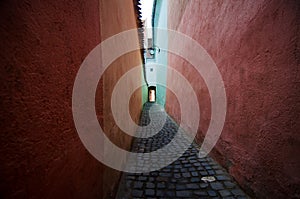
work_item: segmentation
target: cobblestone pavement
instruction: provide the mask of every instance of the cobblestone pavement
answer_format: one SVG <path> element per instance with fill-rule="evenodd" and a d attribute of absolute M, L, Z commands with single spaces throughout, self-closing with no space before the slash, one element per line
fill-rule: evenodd
<path fill-rule="evenodd" d="M 123 173 L 116 199 L 147 198 L 232 198 L 249 198 L 239 187 L 227 172 L 209 156 L 202 158 L 198 158 L 199 147 L 193 142 L 184 153 L 176 160 L 167 166 L 158 170 L 145 173 Z M 163 127 L 160 132 L 153 136 L 148 138 L 136 138 L 133 143 L 131 151 L 142 154 L 136 159 L 128 157 L 127 166 L 136 168 L 143 167 L 155 167 L 158 161 L 171 161 L 158 157 L 144 158 L 143 153 L 151 152 L 156 150 L 171 142 L 175 135 L 179 132 L 177 124 L 173 120 L 167 116 Z M 147 103 L 144 106 L 140 123 L 141 126 L 148 125 L 150 121 L 149 116 L 149 109 L 154 113 L 154 118 L 159 120 L 163 118 L 164 110 L 156 104 Z M 174 143 L 179 145 L 186 142 L 187 137 L 182 136 L 180 143 Z M 201 177 L 209 177 L 212 181 L 206 181 Z M 174 154 L 180 151 L 175 151 L 169 152 Z"/>

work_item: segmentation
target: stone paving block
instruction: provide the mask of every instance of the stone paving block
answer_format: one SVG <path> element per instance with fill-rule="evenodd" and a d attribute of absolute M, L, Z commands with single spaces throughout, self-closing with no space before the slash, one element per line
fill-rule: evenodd
<path fill-rule="evenodd" d="M 213 164 L 212 169 L 218 170 L 221 170 L 221 167 L 218 165 L 214 165 Z"/>
<path fill-rule="evenodd" d="M 165 195 L 163 190 L 156 190 L 156 196 L 161 197 Z"/>
<path fill-rule="evenodd" d="M 208 195 L 211 196 L 217 196 L 217 193 L 216 192 L 212 190 L 208 190 Z"/>
<path fill-rule="evenodd" d="M 188 172 L 188 169 L 186 168 L 181 168 L 180 170 L 182 173 L 187 172 Z"/>
<path fill-rule="evenodd" d="M 208 172 L 206 171 L 200 171 L 201 176 L 207 176 L 208 174 Z"/>
<path fill-rule="evenodd" d="M 154 177 L 150 177 L 149 176 L 148 181 L 151 182 L 155 181 L 155 178 Z"/>
<path fill-rule="evenodd" d="M 181 174 L 180 173 L 176 173 L 172 176 L 174 176 L 174 178 L 179 179 L 177 178 L 181 178 Z"/>
<path fill-rule="evenodd" d="M 194 183 L 196 182 L 200 182 L 201 181 L 199 177 L 193 177 L 189 180 Z"/>
<path fill-rule="evenodd" d="M 196 170 L 201 171 L 205 171 L 204 167 L 200 166 L 196 168 Z"/>
<path fill-rule="evenodd" d="M 185 182 L 187 180 L 183 180 L 178 179 L 178 180 L 174 178 L 173 177 L 170 181 L 170 182 L 175 183 L 179 182 L 177 181 L 180 180 L 181 182 Z"/>
<path fill-rule="evenodd" d="M 155 188 L 155 184 L 153 183 L 147 182 L 146 184 L 146 188 Z"/>
<path fill-rule="evenodd" d="M 192 165 L 190 164 L 184 164 L 183 166 L 187 168 L 192 167 Z"/>
<path fill-rule="evenodd" d="M 167 187 L 169 189 L 175 189 L 176 185 L 175 187 L 175 184 L 173 184 L 169 183 Z"/>
<path fill-rule="evenodd" d="M 140 189 L 143 187 L 143 182 L 139 181 L 135 181 L 137 182 L 134 182 L 134 186 L 132 187 Z"/>
<path fill-rule="evenodd" d="M 208 193 L 204 191 L 194 191 L 194 194 L 202 198 L 202 197 L 207 196 L 208 196 Z"/>
<path fill-rule="evenodd" d="M 155 190 L 153 189 L 146 189 L 145 191 L 145 195 L 148 196 L 154 196 L 155 194 Z"/>
<path fill-rule="evenodd" d="M 222 197 L 226 197 L 231 195 L 231 192 L 228 190 L 220 190 L 219 192 Z"/>
<path fill-rule="evenodd" d="M 175 197 L 175 193 L 176 192 L 167 190 L 165 193 L 165 196 L 171 197 Z"/>
<path fill-rule="evenodd" d="M 236 184 L 230 181 L 224 181 L 223 184 L 224 184 L 226 188 L 232 188 L 236 186 Z"/>
<path fill-rule="evenodd" d="M 192 194 L 192 192 L 188 191 L 176 191 L 176 196 L 179 197 L 186 198 L 191 196 Z"/>
<path fill-rule="evenodd" d="M 194 171 L 195 171 L 197 170 L 193 167 L 191 167 L 187 169 L 191 172 Z M 198 172 L 197 171 L 197 173 L 198 173 Z"/>
<path fill-rule="evenodd" d="M 208 187 L 208 183 L 199 183 L 200 188 L 202 188 L 203 189 Z"/>
<path fill-rule="evenodd" d="M 151 171 L 150 176 L 158 176 L 160 174 L 156 171 L 152 172 Z"/>
<path fill-rule="evenodd" d="M 134 180 L 135 178 L 135 176 L 127 175 L 126 178 L 128 180 Z"/>
<path fill-rule="evenodd" d="M 146 181 L 147 179 L 147 177 L 143 176 L 139 176 L 138 179 L 140 181 Z"/>
<path fill-rule="evenodd" d="M 199 162 L 200 162 L 202 166 L 203 163 L 207 163 L 207 162 L 206 158 L 199 158 Z"/>
<path fill-rule="evenodd" d="M 169 182 L 169 178 L 167 177 L 158 176 L 157 178 L 156 176 L 156 180 L 160 182 Z"/>
<path fill-rule="evenodd" d="M 231 180 L 231 178 L 229 176 L 225 175 L 218 175 L 216 176 L 217 180 L 223 181 L 226 180 Z"/>
<path fill-rule="evenodd" d="M 192 184 L 186 184 L 187 189 L 197 190 L 201 187 L 199 185 L 195 183 L 190 183 Z"/>
<path fill-rule="evenodd" d="M 234 194 L 232 195 L 239 196 L 245 196 L 245 193 L 240 189 L 234 189 L 230 191 Z"/>
<path fill-rule="evenodd" d="M 214 170 L 207 170 L 208 175 L 214 175 L 215 174 Z"/>
<path fill-rule="evenodd" d="M 143 191 L 141 190 L 133 190 L 132 192 L 132 196 L 135 197 L 142 197 L 143 195 Z"/>
<path fill-rule="evenodd" d="M 191 176 L 191 174 L 187 172 L 186 173 L 182 173 L 182 176 L 186 178 L 192 177 Z"/>
<path fill-rule="evenodd" d="M 157 183 L 157 188 L 161 189 L 166 188 L 166 187 L 165 183 Z"/>
<path fill-rule="evenodd" d="M 167 172 L 171 172 L 171 169 L 168 168 L 166 169 L 167 168 L 163 169 L 163 171 L 169 173 Z"/>
<path fill-rule="evenodd" d="M 174 187 L 176 187 L 176 190 L 186 190 L 187 189 L 186 185 L 178 184 Z"/>
<path fill-rule="evenodd" d="M 219 190 L 224 189 L 223 183 L 222 185 L 220 182 L 213 182 L 209 184 L 211 185 L 209 186 L 211 186 L 213 190 Z"/>
<path fill-rule="evenodd" d="M 174 168 L 177 169 L 179 169 L 183 167 L 180 165 L 175 165 Z"/>
<path fill-rule="evenodd" d="M 199 173 L 197 172 L 191 172 L 191 175 L 194 177 L 199 176 Z"/>
<path fill-rule="evenodd" d="M 173 175 L 170 173 L 160 173 L 159 175 L 163 177 L 171 177 Z"/>
<path fill-rule="evenodd" d="M 218 174 L 223 174 L 225 172 L 221 170 L 215 170 L 215 173 Z"/>

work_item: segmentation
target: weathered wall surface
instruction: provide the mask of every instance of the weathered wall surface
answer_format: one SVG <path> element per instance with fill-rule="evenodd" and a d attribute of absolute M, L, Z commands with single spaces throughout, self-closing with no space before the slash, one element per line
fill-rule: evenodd
<path fill-rule="evenodd" d="M 1 32 L 1 111 L 0 158 L 1 166 L 0 173 L 1 183 L 0 188 L 1 198 L 100 198 L 102 194 L 102 165 L 87 152 L 81 142 L 74 127 L 71 108 L 73 83 L 78 69 L 81 63 L 90 50 L 100 41 L 99 12 L 98 1 L 76 2 L 66 1 L 1 1 Z"/>
<path fill-rule="evenodd" d="M 115 16 L 122 17 L 123 21 L 116 24 L 111 23 L 110 26 L 118 26 L 113 30 L 117 31 L 121 22 L 124 27 L 132 27 L 133 22 L 132 11 L 132 2 L 126 1 L 105 1 L 105 3 L 113 2 L 106 8 L 100 6 L 99 0 L 83 1 L 13 1 L 1 1 L 0 5 L 1 70 L 0 74 L 1 84 L 1 102 L 0 117 L 1 124 L 0 145 L 0 198 L 101 198 L 108 197 L 113 189 L 108 189 L 107 180 L 112 178 L 102 173 L 108 170 L 90 155 L 81 143 L 75 128 L 72 116 L 72 92 L 74 80 L 81 63 L 90 51 L 111 32 L 100 31 L 100 28 L 110 28 L 107 26 L 100 26 L 100 22 L 109 18 L 116 20 Z M 101 123 L 109 122 L 103 118 L 104 96 L 102 89 L 110 78 L 114 78 L 116 69 L 112 69 L 113 73 L 106 74 L 105 79 L 100 82 L 96 102 L 99 119 Z M 124 60 L 129 60 L 125 65 L 137 60 L 137 53 Z M 120 138 L 119 142 L 123 143 L 124 148 L 128 147 L 130 140 L 125 142 Z M 117 179 L 108 182 L 115 186 Z M 131 8 L 130 12 L 123 10 L 120 16 L 120 10 Z M 137 117 L 136 111 L 132 111 L 133 117 Z M 123 24 L 126 18 L 130 18 L 128 23 Z M 140 105 L 141 100 L 137 100 L 136 106 Z M 105 34 L 101 39 L 100 33 Z M 137 99 L 140 93 L 136 93 Z M 124 69 L 129 67 L 123 65 Z M 114 131 L 109 132 L 114 135 Z"/>
<path fill-rule="evenodd" d="M 259 198 L 288 198 L 299 197 L 300 163 L 298 152 L 300 148 L 299 120 L 300 90 L 299 81 L 300 77 L 299 66 L 299 27 L 300 5 L 298 1 L 261 1 L 254 1 L 169 1 L 169 26 L 190 36 L 200 43 L 214 59 L 222 75 L 227 95 L 227 118 L 222 134 L 212 154 L 220 162 L 228 168 L 230 172 L 243 188 Z M 186 76 L 197 92 L 201 111 L 201 119 L 198 137 L 199 142 L 203 138 L 210 120 L 210 103 L 208 91 L 204 83 L 186 61 L 169 54 L 169 64 Z M 177 104 L 167 92 L 167 109 L 174 117 L 178 119 L 179 109 L 172 105 Z M 172 77 L 168 76 L 168 84 L 172 84 Z M 187 51 L 189 46 L 185 46 Z"/>
<path fill-rule="evenodd" d="M 103 77 L 103 95 L 104 103 L 103 112 L 105 117 L 103 118 L 104 130 L 112 142 L 116 144 L 120 147 L 129 150 L 132 138 L 118 128 L 114 121 L 111 110 L 111 95 L 115 85 L 122 75 L 123 75 L 129 70 L 134 67 L 142 64 L 141 59 L 140 51 L 134 51 L 118 58 L 108 68 Z M 134 13 L 133 0 L 113 0 L 107 1 L 105 0 L 100 3 L 101 29 L 101 39 L 102 41 L 120 32 L 136 28 L 136 19 Z M 114 196 L 120 177 L 120 172 L 105 166 L 104 171 L 104 190 L 109 190 L 110 195 L 105 195 L 104 198 L 112 197 Z M 130 107 L 129 107 L 132 118 L 136 123 L 138 122 L 142 105 L 141 90 L 140 88 L 131 96 L 130 103 Z M 140 70 L 137 75 L 138 79 L 133 79 L 129 81 L 135 81 L 142 82 L 142 70 Z M 128 82 L 127 86 L 128 90 L 132 86 L 132 82 Z M 136 35 L 136 42 L 138 42 L 138 35 Z M 119 48 L 116 45 L 115 48 Z"/>

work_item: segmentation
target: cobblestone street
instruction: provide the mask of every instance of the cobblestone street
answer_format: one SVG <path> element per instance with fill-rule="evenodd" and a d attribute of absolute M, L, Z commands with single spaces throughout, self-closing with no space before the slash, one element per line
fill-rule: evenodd
<path fill-rule="evenodd" d="M 117 196 L 118 199 L 140 198 L 229 198 L 249 198 L 240 188 L 227 172 L 216 162 L 212 158 L 208 156 L 204 158 L 198 158 L 199 146 L 193 142 L 184 153 L 176 160 L 164 168 L 146 173 L 123 173 L 121 179 Z M 165 114 L 163 109 L 156 104 L 146 103 L 141 117 L 140 126 L 148 125 L 150 121 L 149 116 L 149 109 L 153 112 L 154 118 L 158 120 L 153 123 L 159 123 L 160 120 L 166 121 L 161 130 L 157 134 L 152 137 L 146 138 L 136 138 L 133 143 L 132 150 L 134 152 L 141 153 L 138 159 L 133 159 L 129 157 L 127 164 L 128 167 L 155 167 L 158 161 L 171 161 L 160 157 L 145 158 L 142 154 L 154 151 L 170 143 L 177 133 L 181 132 L 175 122 Z M 179 145 L 187 142 L 188 137 L 182 136 L 179 143 L 174 143 Z M 178 150 L 170 151 L 170 157 L 181 149 L 179 146 Z M 165 115 L 167 120 L 161 119 Z"/>

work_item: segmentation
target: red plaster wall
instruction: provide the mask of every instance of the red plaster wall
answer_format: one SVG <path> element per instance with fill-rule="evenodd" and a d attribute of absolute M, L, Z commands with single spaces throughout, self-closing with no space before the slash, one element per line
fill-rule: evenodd
<path fill-rule="evenodd" d="M 100 41 L 99 0 L 79 1 L 65 1 L 61 0 L 43 1 L 27 1 L 5 0 L 0 2 L 1 68 L 0 76 L 1 82 L 1 102 L 0 117 L 1 124 L 0 145 L 0 198 L 102 198 L 104 193 L 102 189 L 103 171 L 103 166 L 88 153 L 80 141 L 73 123 L 71 105 L 73 84 L 78 68 L 85 57 Z"/>
<path fill-rule="evenodd" d="M 222 75 L 227 95 L 228 105 L 226 122 L 221 136 L 212 154 L 217 160 L 223 164 L 246 191 L 258 198 L 299 198 L 300 172 L 300 160 L 299 156 L 300 146 L 300 107 L 299 36 L 300 3 L 296 0 L 285 1 L 281 0 L 235 1 L 181 1 L 169 1 L 169 27 L 180 31 L 194 38 L 205 48 L 215 61 Z M 200 142 L 203 137 L 209 123 L 210 111 L 206 108 L 211 106 L 206 86 L 203 81 L 197 82 L 198 76 L 189 68 L 189 64 L 177 57 L 169 55 L 169 64 L 184 74 L 192 84 L 198 94 L 198 98 L 202 112 L 198 138 Z M 179 113 L 177 108 L 173 106 L 175 103 L 167 92 L 167 109 L 176 118 Z M 168 84 L 172 84 L 172 77 L 168 76 Z"/>
<path fill-rule="evenodd" d="M 121 131 L 115 123 L 111 110 L 111 96 L 115 85 L 122 75 L 123 75 L 129 70 L 134 67 L 142 64 L 140 51 L 138 50 L 126 54 L 118 58 L 108 67 L 103 76 L 103 89 L 98 89 L 98 91 L 103 92 L 103 113 L 105 116 L 103 119 L 103 127 L 104 131 L 113 143 L 126 150 L 129 150 L 131 145 L 132 137 Z M 101 40 L 103 40 L 113 36 L 123 31 L 136 28 L 136 20 L 134 12 L 133 0 L 102 0 L 100 6 L 101 28 Z M 103 189 L 106 190 L 105 198 L 114 198 L 120 177 L 120 172 L 105 166 L 103 177 Z M 142 105 L 141 93 L 143 92 L 139 89 L 131 96 L 130 103 L 130 111 L 133 121 L 138 122 Z M 133 81 L 142 82 L 142 66 L 141 69 L 136 76 L 140 78 L 133 79 L 126 85 L 129 90 Z M 136 34 L 136 43 L 138 46 L 138 34 Z"/>
<path fill-rule="evenodd" d="M 101 164 L 88 153 L 81 142 L 74 126 L 71 107 L 73 83 L 77 72 L 82 62 L 89 52 L 101 41 L 123 30 L 135 28 L 136 24 L 132 0 L 106 1 L 93 0 L 85 1 L 63 1 L 59 0 L 49 1 L 4 1 L 0 2 L 1 74 L 1 102 L 0 117 L 1 124 L 0 145 L 0 198 L 112 198 L 119 179 L 120 173 Z M 100 81 L 96 95 L 96 107 L 99 121 L 105 128 L 108 135 L 116 144 L 128 150 L 131 143 L 131 137 L 119 134 L 111 117 L 102 117 L 109 113 L 110 97 L 114 84 L 119 77 L 127 70 L 134 66 L 141 64 L 141 56 L 139 51 L 131 53 L 117 60 L 106 72 Z M 132 97 L 130 109 L 134 120 L 138 120 L 141 108 L 141 91 L 137 91 Z"/>

